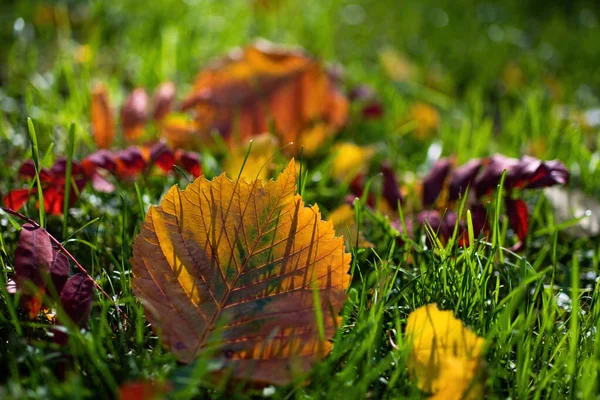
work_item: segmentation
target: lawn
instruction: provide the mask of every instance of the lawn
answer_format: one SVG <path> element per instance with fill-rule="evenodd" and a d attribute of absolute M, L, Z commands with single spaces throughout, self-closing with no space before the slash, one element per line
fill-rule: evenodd
<path fill-rule="evenodd" d="M 593 1 L 521 0 L 489 1 L 260 0 L 32 1 L 0 3 L 0 237 L 0 398 L 282 398 L 437 398 L 600 399 L 600 289 L 599 285 L 600 183 L 600 8 Z M 230 275 L 222 263 L 228 257 L 250 268 L 277 269 L 271 251 L 291 260 L 290 247 L 308 242 L 307 269 L 344 271 L 334 291 L 307 285 L 305 295 L 274 306 L 283 319 L 262 320 L 270 303 L 253 306 L 249 315 L 262 321 L 232 337 L 233 348 L 246 346 L 254 333 L 272 341 L 287 326 L 309 329 L 321 355 L 305 369 L 291 362 L 291 378 L 280 378 L 289 367 L 276 351 L 242 373 L 234 368 L 253 351 L 224 350 L 218 332 L 228 335 L 226 318 L 213 318 L 214 339 L 194 336 L 206 300 L 192 290 L 185 292 L 194 302 L 192 322 L 174 312 L 153 313 L 171 301 L 164 288 L 188 289 L 180 276 L 147 290 L 150 275 L 163 267 L 172 275 L 179 241 L 204 235 L 210 248 L 222 245 L 209 236 L 227 231 L 235 240 L 216 263 L 209 263 L 207 244 L 184 263 Z M 200 232 L 202 212 L 229 218 L 230 203 L 208 199 L 214 191 L 264 200 L 265 222 L 255 201 L 256 220 L 218 229 L 215 219 Z M 47 256 L 64 257 L 63 279 L 72 276 L 60 295 L 54 282 L 21 282 Z M 316 209 L 301 208 L 296 192 L 307 206 L 318 205 L 323 220 L 333 221 L 339 240 L 315 239 L 315 231 L 332 231 L 332 225 L 315 218 L 313 236 L 298 228 Z M 273 199 L 291 175 L 297 184 L 284 206 Z M 28 235 L 48 232 L 47 255 Z M 278 281 L 264 290 L 294 291 L 294 282 Z M 328 266 L 316 262 L 336 250 L 344 257 Z M 227 70 L 242 55 L 259 61 Z M 207 291 L 223 289 L 198 272 Z M 263 260 L 255 246 L 264 242 L 270 256 Z M 213 73 L 203 84 L 215 86 L 202 92 L 201 71 Z M 274 277 L 270 271 L 251 283 L 257 286 Z M 259 226 L 275 226 L 271 240 Z M 221 304 L 237 306 L 228 292 Z M 220 78 L 234 84 L 219 90 Z M 252 299 L 252 293 L 243 293 L 240 302 Z M 294 157 L 296 170 L 285 169 Z"/>

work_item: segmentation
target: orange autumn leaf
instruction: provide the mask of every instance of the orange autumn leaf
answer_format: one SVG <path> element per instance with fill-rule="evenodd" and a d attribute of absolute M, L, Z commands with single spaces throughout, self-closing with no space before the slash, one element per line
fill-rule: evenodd
<path fill-rule="evenodd" d="M 483 384 L 476 379 L 483 368 L 482 354 L 485 341 L 470 330 L 459 320 L 454 317 L 452 311 L 440 311 L 435 303 L 421 307 L 410 314 L 407 322 L 406 331 L 407 338 L 412 344 L 412 351 L 409 357 L 408 364 L 410 373 L 420 389 L 433 394 L 432 399 L 478 399 L 483 397 Z"/>
<path fill-rule="evenodd" d="M 151 207 L 134 245 L 132 285 L 134 292 L 144 305 L 147 317 L 156 331 L 160 332 L 164 344 L 180 361 L 189 363 L 208 348 L 222 358 L 234 377 L 262 383 L 287 384 L 298 374 L 308 371 L 314 362 L 327 354 L 333 345 L 327 340 L 334 335 L 349 284 L 350 255 L 346 253 L 342 238 L 336 237 L 332 223 L 322 221 L 318 206 L 307 207 L 296 191 L 296 168 L 293 159 L 276 180 L 232 181 L 223 174 L 210 181 L 201 176 L 184 190 L 172 187 L 158 207 Z M 321 322 L 317 320 L 316 308 L 320 308 Z"/>
<path fill-rule="evenodd" d="M 295 154 L 306 141 L 303 136 L 313 134 L 309 143 L 316 148 L 328 138 L 336 134 L 348 118 L 348 100 L 338 91 L 335 81 L 329 75 L 321 62 L 306 55 L 301 50 L 279 47 L 265 41 L 260 41 L 243 49 L 237 49 L 222 59 L 212 63 L 198 75 L 192 91 L 183 104 L 183 109 L 194 108 L 199 128 L 205 132 L 216 129 L 232 143 L 264 133 L 269 129 L 269 120 L 273 120 L 273 127 L 282 144 L 295 143 L 285 149 Z M 319 128 L 323 134 L 314 137 L 314 127 L 326 124 L 325 128 Z"/>
<path fill-rule="evenodd" d="M 110 148 L 115 138 L 114 116 L 110 104 L 108 92 L 105 86 L 101 84 L 96 84 L 93 89 L 91 103 L 91 119 L 93 136 L 97 147 L 101 149 Z"/>

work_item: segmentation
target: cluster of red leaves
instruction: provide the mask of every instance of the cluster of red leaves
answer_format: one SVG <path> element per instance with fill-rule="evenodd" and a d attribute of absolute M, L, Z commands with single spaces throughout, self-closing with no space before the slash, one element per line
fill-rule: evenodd
<path fill-rule="evenodd" d="M 493 192 L 501 182 L 502 176 L 506 170 L 503 194 L 505 209 L 510 225 L 520 241 L 513 249 L 520 250 L 529 230 L 529 213 L 526 203 L 518 197 L 519 191 L 527 189 L 534 189 L 567 184 L 569 179 L 569 172 L 565 165 L 556 160 L 544 161 L 528 156 L 516 159 L 497 154 L 487 158 L 473 160 L 455 168 L 451 159 L 445 158 L 438 160 L 422 182 L 421 202 L 423 209 L 405 219 L 407 234 L 413 234 L 415 227 L 427 224 L 437 233 L 440 239 L 445 240 L 451 237 L 458 222 L 458 241 L 462 245 L 468 245 L 467 225 L 465 221 L 458 221 L 458 213 L 446 206 L 457 208 L 460 200 L 467 194 L 466 206 L 471 212 L 475 235 L 482 234 L 486 237 L 489 233 L 486 209 L 484 205 L 484 198 Z M 381 167 L 383 177 L 382 198 L 393 211 L 398 210 L 398 206 L 405 203 L 394 173 L 388 164 Z M 351 188 L 355 195 L 362 196 L 364 189 L 362 179 L 359 175 L 352 183 Z M 375 205 L 375 198 L 370 193 L 366 203 L 371 206 Z M 403 231 L 400 221 L 395 221 L 395 227 Z"/>
<path fill-rule="evenodd" d="M 68 258 L 56 248 L 52 246 L 50 236 L 46 230 L 28 223 L 23 225 L 15 254 L 14 279 L 16 291 L 21 293 L 20 306 L 27 314 L 30 319 L 36 318 L 44 304 L 44 298 L 61 306 L 65 315 L 77 326 L 82 327 L 86 325 L 91 309 L 94 293 L 94 282 L 89 276 L 80 273 L 70 276 L 71 267 Z M 55 329 L 54 341 L 65 345 L 67 338 L 63 331 Z"/>
<path fill-rule="evenodd" d="M 161 142 L 150 146 L 131 146 L 124 150 L 112 151 L 102 149 L 88 156 L 80 162 L 73 160 L 72 164 L 69 206 L 73 205 L 88 182 L 97 192 L 112 193 L 115 189 L 114 185 L 106 178 L 111 175 L 120 180 L 133 180 L 154 165 L 166 173 L 171 172 L 177 166 L 196 177 L 201 175 L 200 161 L 198 154 L 181 150 L 172 150 L 165 144 Z M 66 158 L 59 158 L 51 168 L 41 168 L 39 174 L 43 195 L 45 212 L 51 215 L 62 215 L 67 186 L 66 182 L 67 162 Z M 37 185 L 14 190 L 4 197 L 4 204 L 15 211 L 19 210 L 28 200 L 32 196 L 37 196 L 38 192 Z M 18 174 L 23 179 L 31 180 L 35 177 L 35 167 L 32 160 L 27 160 L 20 168 Z"/>

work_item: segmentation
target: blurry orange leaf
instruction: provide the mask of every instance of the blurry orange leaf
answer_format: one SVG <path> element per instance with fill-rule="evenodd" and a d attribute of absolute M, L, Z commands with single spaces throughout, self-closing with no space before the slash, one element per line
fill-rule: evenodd
<path fill-rule="evenodd" d="M 92 130 L 95 143 L 98 148 L 110 148 L 113 142 L 115 135 L 115 131 L 114 116 L 110 104 L 108 92 L 105 86 L 101 84 L 98 84 L 94 86 L 91 103 L 91 116 Z"/>
<path fill-rule="evenodd" d="M 295 146 L 288 146 L 285 151 L 297 153 L 303 142 L 303 135 L 313 133 L 313 126 L 326 125 L 319 131 L 326 137 L 332 136 L 346 122 L 348 105 L 347 99 L 337 90 L 336 83 L 329 75 L 321 62 L 307 56 L 300 50 L 279 47 L 265 41 L 260 41 L 243 49 L 237 49 L 222 59 L 212 63 L 200 73 L 192 91 L 183 104 L 183 109 L 194 108 L 197 122 L 200 128 L 205 131 L 216 129 L 231 142 L 261 134 L 268 130 L 268 120 L 272 119 L 274 127 L 282 145 L 293 142 Z M 321 140 L 313 146 L 317 147 L 324 141 Z"/>
<path fill-rule="evenodd" d="M 350 281 L 349 275 L 350 255 L 346 253 L 342 238 L 336 237 L 331 223 L 322 221 L 318 206 L 306 207 L 296 191 L 296 168 L 293 160 L 275 181 L 232 181 L 223 174 L 210 181 L 201 176 L 183 191 L 175 186 L 166 194 L 160 206 L 150 208 L 140 234 L 134 241 L 132 289 L 145 306 L 147 317 L 154 328 L 161 333 L 164 344 L 183 362 L 191 362 L 208 347 L 222 357 L 234 377 L 263 383 L 286 384 L 298 373 L 306 372 L 314 362 L 327 354 L 332 346 L 327 340 L 333 336 Z M 322 315 L 321 325 L 316 316 L 317 307 Z"/>
<path fill-rule="evenodd" d="M 247 179 L 266 179 L 269 175 L 271 171 L 269 161 L 278 150 L 278 139 L 267 132 L 252 139 L 252 147 L 247 159 L 246 156 L 249 146 L 249 141 L 245 142 L 233 147 L 224 164 L 224 168 L 228 176 L 233 177 L 237 177 L 246 158 L 246 161 L 241 176 Z"/>
<path fill-rule="evenodd" d="M 433 399 L 478 399 L 483 398 L 483 385 L 475 380 L 483 366 L 482 355 L 484 340 L 465 327 L 462 322 L 454 317 L 452 311 L 440 311 L 435 304 L 430 304 L 413 311 L 409 316 L 406 328 L 406 335 L 408 340 L 412 341 L 412 350 L 408 361 L 410 373 L 420 389 L 433 394 Z"/>

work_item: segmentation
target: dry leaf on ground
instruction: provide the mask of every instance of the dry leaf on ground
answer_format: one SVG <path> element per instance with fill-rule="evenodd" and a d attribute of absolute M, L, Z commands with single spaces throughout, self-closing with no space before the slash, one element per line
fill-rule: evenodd
<path fill-rule="evenodd" d="M 209 345 L 232 371 L 234 377 L 263 383 L 282 384 L 290 382 L 296 374 L 308 371 L 314 362 L 326 355 L 332 346 L 327 340 L 334 335 L 339 320 L 338 314 L 345 301 L 349 281 L 350 254 L 346 253 L 342 238 L 336 237 L 332 223 L 322 221 L 318 206 L 306 207 L 296 191 L 296 168 L 293 160 L 275 181 L 232 181 L 223 174 L 210 181 L 201 176 L 183 191 L 174 186 L 165 196 L 160 206 L 151 208 L 134 245 L 132 285 L 135 293 L 145 306 L 147 318 L 155 329 L 161 333 L 164 344 L 183 362 L 190 362 Z M 322 326 L 318 323 L 315 311 L 318 307 L 322 316 Z"/>
<path fill-rule="evenodd" d="M 200 136 L 205 136 L 212 130 L 217 130 L 232 143 L 269 131 L 269 120 L 273 120 L 273 126 L 282 146 L 293 141 L 294 146 L 287 146 L 286 152 L 296 153 L 303 144 L 306 148 L 305 154 L 315 151 L 345 123 L 348 116 L 348 101 L 339 91 L 335 81 L 331 78 L 321 62 L 305 55 L 302 51 L 277 46 L 265 41 L 259 41 L 254 44 L 231 52 L 225 57 L 212 63 L 198 75 L 192 91 L 183 104 L 184 109 L 194 108 Z"/>

